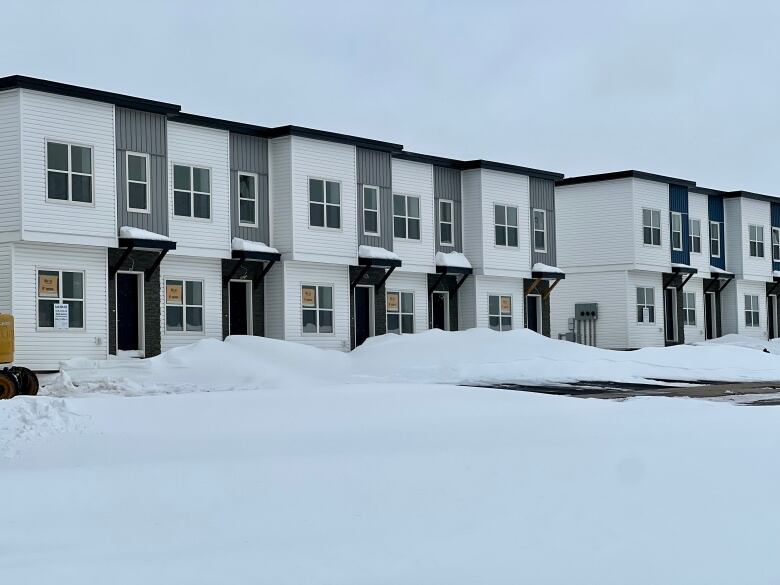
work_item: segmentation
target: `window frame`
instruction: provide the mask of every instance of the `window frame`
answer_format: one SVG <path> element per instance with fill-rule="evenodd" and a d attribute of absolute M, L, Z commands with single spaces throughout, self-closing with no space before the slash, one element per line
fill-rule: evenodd
<path fill-rule="evenodd" d="M 722 237 L 721 222 L 710 219 L 709 226 L 710 255 L 713 258 L 721 258 L 722 241 Z M 713 241 L 717 241 L 717 254 L 713 253 Z M 713 234 L 717 234 L 716 238 L 713 237 Z M 717 229 L 713 230 L 714 225 Z"/>
<path fill-rule="evenodd" d="M 126 179 L 125 183 L 126 203 L 126 211 L 133 213 L 151 213 L 150 196 L 150 154 L 131 151 L 126 151 L 125 158 L 125 169 Z M 145 185 L 145 209 L 130 207 L 130 183 L 141 184 Z M 146 182 L 130 179 L 130 169 L 129 160 L 131 156 L 144 158 Z"/>
<path fill-rule="evenodd" d="M 500 248 L 519 249 L 520 237 L 519 225 L 520 221 L 519 206 L 495 202 L 493 205 L 493 231 L 494 247 Z M 503 225 L 496 222 L 496 210 L 499 206 L 504 208 L 505 222 Z M 510 225 L 508 221 L 508 209 L 515 209 L 516 215 L 516 225 Z M 501 244 L 497 242 L 496 233 L 497 228 L 503 228 L 504 234 L 505 244 Z M 509 243 L 509 238 L 508 236 L 510 227 L 516 229 L 516 244 L 513 245 Z"/>
<path fill-rule="evenodd" d="M 689 217 L 688 224 L 689 222 L 689 252 L 695 254 L 701 254 L 702 252 L 701 224 L 701 220 L 692 218 Z M 697 235 L 694 236 L 694 232 L 692 228 L 694 224 L 697 225 Z M 698 251 L 694 249 L 694 240 L 698 240 Z"/>
<path fill-rule="evenodd" d="M 636 317 L 636 323 L 640 325 L 646 325 L 655 326 L 657 321 L 656 314 L 656 308 L 657 308 L 655 296 L 655 287 L 651 286 L 636 286 L 636 294 L 635 305 L 637 310 Z M 644 315 L 642 309 L 646 307 L 651 307 L 652 309 L 651 317 L 648 321 L 640 320 L 640 315 Z M 644 296 L 643 303 L 639 303 L 639 291 L 644 290 Z M 648 303 L 647 294 L 647 290 L 652 291 L 652 303 Z"/>
<path fill-rule="evenodd" d="M 237 171 L 236 185 L 237 199 L 237 209 L 238 223 L 239 227 L 255 228 L 259 227 L 259 177 L 257 173 L 245 171 Z M 253 201 L 254 205 L 254 222 L 250 222 L 242 221 L 241 216 L 241 201 Z M 251 178 L 254 186 L 254 198 L 241 197 L 241 177 L 243 176 Z"/>
<path fill-rule="evenodd" d="M 749 256 L 752 258 L 765 258 L 764 226 L 756 224 L 748 224 Z M 753 233 L 755 231 L 755 238 L 754 240 Z M 760 232 L 760 240 L 759 237 L 759 230 Z M 755 254 L 753 253 L 755 248 Z M 759 249 L 761 253 L 759 254 Z"/>
<path fill-rule="evenodd" d="M 547 210 L 538 208 L 533 208 L 531 212 L 532 236 L 533 251 L 540 253 L 547 253 L 547 226 L 546 222 L 547 214 Z M 541 248 L 537 248 L 536 241 L 536 232 L 541 232 L 544 239 L 544 246 Z M 541 230 L 537 229 L 534 220 L 537 213 L 542 214 L 542 223 L 543 227 Z"/>
<path fill-rule="evenodd" d="M 385 330 L 387 334 L 407 335 L 416 333 L 415 312 L 416 304 L 415 291 L 407 289 L 387 289 L 385 293 L 385 311 L 386 317 L 385 326 Z M 398 311 L 392 313 L 388 308 L 387 298 L 391 294 L 399 294 Z M 390 331 L 389 322 L 389 315 L 398 315 L 399 328 L 398 332 Z M 412 301 L 412 309 L 411 313 L 403 310 L 403 295 L 411 295 Z M 403 316 L 411 316 L 412 331 L 408 332 L 403 330 Z"/>
<path fill-rule="evenodd" d="M 487 306 L 488 328 L 498 332 L 512 331 L 514 327 L 514 304 L 512 294 L 494 294 L 488 293 L 487 300 Z M 492 297 L 498 298 L 498 305 L 499 309 L 498 313 L 491 313 L 490 306 L 490 301 Z M 508 314 L 501 312 L 501 302 L 502 298 L 509 298 L 509 312 Z M 490 319 L 497 316 L 500 328 L 496 329 L 490 326 Z M 502 319 L 508 316 L 509 320 L 509 328 L 504 330 Z"/>
<path fill-rule="evenodd" d="M 308 228 L 315 230 L 342 231 L 344 226 L 342 209 L 343 195 L 342 182 L 338 180 L 321 177 L 311 176 L 307 176 L 307 190 L 308 198 L 307 202 L 308 218 Z M 327 203 L 327 183 L 333 183 L 338 185 L 339 193 L 339 204 Z M 311 181 L 320 181 L 323 185 L 323 202 L 312 201 Z M 312 205 L 321 205 L 323 208 L 323 225 L 316 225 L 312 224 Z M 327 212 L 329 207 L 338 207 L 338 213 L 339 223 L 338 227 L 332 227 L 328 226 L 328 214 Z"/>
<path fill-rule="evenodd" d="M 202 279 L 166 275 L 161 281 L 162 282 L 164 299 L 164 313 L 162 317 L 164 320 L 164 334 L 169 335 L 206 336 L 206 323 L 205 300 L 206 292 L 205 281 Z M 167 287 L 169 281 L 180 281 L 182 284 L 182 301 L 181 305 L 170 305 L 171 307 L 182 307 L 182 330 L 168 330 L 167 310 L 169 306 L 167 295 Z M 187 307 L 200 308 L 201 312 L 202 327 L 200 331 L 187 329 Z M 187 282 L 193 283 L 198 282 L 201 286 L 201 305 L 189 304 L 187 296 Z"/>
<path fill-rule="evenodd" d="M 684 251 L 684 247 L 683 236 L 684 232 L 683 228 L 682 213 L 678 212 L 670 212 L 670 243 L 672 251 L 678 251 L 676 252 Z M 675 234 L 679 234 L 679 245 L 675 247 Z M 675 229 L 675 220 L 677 220 L 679 224 L 679 229 Z"/>
<path fill-rule="evenodd" d="M 172 217 L 177 218 L 202 222 L 213 222 L 213 168 L 206 166 L 197 165 L 190 163 L 171 162 L 171 193 Z M 175 213 L 175 194 L 177 191 L 182 192 L 186 191 L 182 189 L 176 189 L 175 184 L 175 166 L 190 168 L 190 186 L 189 190 L 190 200 L 190 215 L 183 215 Z M 194 214 L 194 201 L 196 193 L 209 196 L 209 216 L 206 218 L 196 217 Z M 209 193 L 194 190 L 194 168 L 201 170 L 207 170 L 209 174 Z"/>
<path fill-rule="evenodd" d="M 334 283 L 323 283 L 301 282 L 299 289 L 300 296 L 299 300 L 301 321 L 300 328 L 302 336 L 335 336 L 336 332 L 336 313 L 335 309 L 336 299 L 335 295 L 336 289 Z M 303 315 L 304 311 L 314 311 L 317 331 L 313 332 L 304 331 L 304 324 Z M 320 311 L 327 311 L 331 312 L 332 328 L 332 332 L 320 332 Z M 315 305 L 312 307 L 304 307 L 303 302 L 303 288 L 314 288 L 316 292 L 315 295 Z M 329 309 L 320 307 L 320 288 L 331 288 L 331 306 Z"/>
<path fill-rule="evenodd" d="M 661 214 L 661 209 L 646 208 L 644 206 L 641 211 L 642 233 L 643 246 L 662 247 L 662 237 Z M 650 212 L 650 224 L 645 224 L 645 211 Z M 650 229 L 650 242 L 645 241 L 645 229 Z M 657 215 L 658 219 L 658 225 L 657 227 L 653 225 L 653 218 Z M 658 243 L 653 243 L 655 239 L 654 237 L 655 231 L 657 231 L 658 237 Z"/>
<path fill-rule="evenodd" d="M 772 262 L 780 262 L 780 227 L 772 227 Z M 775 254 L 775 250 L 777 250 L 777 257 Z"/>
<path fill-rule="evenodd" d="M 696 304 L 696 293 L 694 292 L 682 290 L 683 326 L 691 326 L 695 327 L 697 325 Z M 692 298 L 693 300 L 693 306 L 688 306 L 686 302 Z M 694 319 L 690 322 L 691 315 Z"/>
<path fill-rule="evenodd" d="M 438 215 L 439 219 L 438 226 L 439 244 L 442 246 L 455 247 L 454 216 L 454 200 L 440 198 L 439 201 Z M 442 226 L 447 224 L 450 228 L 450 240 L 445 241 L 442 236 Z M 443 218 L 442 207 L 447 206 L 449 207 L 449 213 L 450 221 L 444 221 Z"/>
<path fill-rule="evenodd" d="M 363 211 L 363 234 L 367 236 L 377 237 L 381 237 L 381 207 L 380 203 L 381 191 L 379 186 L 374 185 L 364 184 L 362 187 L 361 192 Z M 376 194 L 376 209 L 366 207 L 366 189 L 374 190 Z M 367 213 L 376 213 L 376 232 L 368 231 L 366 227 L 367 223 L 366 222 Z"/>
<path fill-rule="evenodd" d="M 745 327 L 757 328 L 760 327 L 760 302 L 759 295 L 745 294 L 744 297 L 744 307 Z M 748 303 L 748 299 L 750 299 L 750 303 Z M 752 305 L 748 308 L 748 304 Z M 755 299 L 755 305 L 753 302 Z"/>
<path fill-rule="evenodd" d="M 44 176 L 45 180 L 44 199 L 46 203 L 74 205 L 85 207 L 95 207 L 95 147 L 89 144 L 70 141 L 46 138 L 44 148 Z M 68 155 L 68 170 L 64 171 L 57 169 L 49 169 L 48 162 L 48 152 L 49 144 L 67 145 Z M 68 195 L 68 199 L 55 199 L 49 197 L 49 172 L 53 172 L 67 175 Z M 74 173 L 72 170 L 72 147 L 75 146 L 81 148 L 88 148 L 90 151 L 90 159 L 91 173 Z M 88 176 L 91 178 L 90 185 L 90 202 L 72 200 L 72 178 L 74 174 L 78 176 Z"/>
<path fill-rule="evenodd" d="M 59 268 L 50 268 L 39 266 L 35 266 L 35 331 L 46 332 L 66 333 L 70 331 L 81 332 L 86 331 L 87 311 L 86 291 L 87 291 L 86 270 Z M 67 330 L 55 329 L 53 322 L 51 327 L 40 326 L 40 300 L 56 301 L 58 305 L 68 301 L 80 301 L 82 304 L 82 327 L 71 327 L 69 326 Z M 40 272 L 58 272 L 58 297 L 40 297 L 38 284 L 40 276 Z M 63 292 L 63 273 L 74 273 L 81 274 L 82 278 L 82 289 L 83 295 L 81 299 L 68 297 L 64 297 Z"/>
<path fill-rule="evenodd" d="M 413 242 L 422 242 L 423 228 L 421 217 L 422 213 L 422 198 L 418 195 L 393 192 L 393 238 Z M 397 215 L 395 209 L 395 197 L 403 197 L 405 201 L 405 215 Z M 417 220 L 419 227 L 419 238 L 414 238 L 409 237 L 409 228 L 410 220 Z M 395 224 L 396 219 L 404 219 L 406 236 L 400 236 L 396 235 Z M 409 199 L 417 199 L 418 216 L 409 216 Z"/>

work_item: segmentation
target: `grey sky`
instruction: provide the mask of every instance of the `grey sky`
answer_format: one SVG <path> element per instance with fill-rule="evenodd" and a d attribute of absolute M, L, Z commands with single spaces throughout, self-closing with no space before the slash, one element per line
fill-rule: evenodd
<path fill-rule="evenodd" d="M 178 103 L 185 111 L 265 125 L 296 124 L 397 142 L 414 151 L 463 158 L 483 158 L 559 171 L 571 175 L 634 168 L 692 179 L 704 186 L 780 194 L 777 160 L 780 153 L 779 3 L 673 2 L 407 2 L 396 0 L 349 2 L 162 2 L 23 2 L 4 0 L 2 13 L 5 21 L 0 39 L 0 75 L 18 73 Z"/>

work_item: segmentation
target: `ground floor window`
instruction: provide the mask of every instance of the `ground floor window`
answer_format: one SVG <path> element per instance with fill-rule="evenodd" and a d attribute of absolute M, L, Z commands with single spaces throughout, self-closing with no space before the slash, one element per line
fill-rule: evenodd
<path fill-rule="evenodd" d="M 684 325 L 696 326 L 696 297 L 694 292 L 683 292 L 683 305 Z"/>
<path fill-rule="evenodd" d="M 489 327 L 494 330 L 499 331 L 507 331 L 512 329 L 512 300 L 510 295 L 490 295 L 488 299 L 488 305 Z"/>
<path fill-rule="evenodd" d="M 37 291 L 38 319 L 38 327 L 65 330 L 71 328 L 80 329 L 84 327 L 84 272 L 49 270 L 38 270 L 37 275 L 38 280 Z"/>
<path fill-rule="evenodd" d="M 204 328 L 203 313 L 203 282 L 194 280 L 177 280 L 171 279 L 165 281 L 166 291 L 166 332 L 203 332 Z"/>
<path fill-rule="evenodd" d="M 387 332 L 399 334 L 410 333 L 414 333 L 414 295 L 412 292 L 392 291 L 388 291 L 386 295 L 386 308 Z"/>
<path fill-rule="evenodd" d="M 301 289 L 302 309 L 302 323 L 303 333 L 312 334 L 332 334 L 334 330 L 333 286 L 313 285 L 302 285 Z"/>
<path fill-rule="evenodd" d="M 745 325 L 748 327 L 760 327 L 759 318 L 759 297 L 756 295 L 744 295 L 745 307 Z"/>
<path fill-rule="evenodd" d="M 652 287 L 636 287 L 637 307 L 637 323 L 655 323 L 655 313 L 654 290 Z"/>

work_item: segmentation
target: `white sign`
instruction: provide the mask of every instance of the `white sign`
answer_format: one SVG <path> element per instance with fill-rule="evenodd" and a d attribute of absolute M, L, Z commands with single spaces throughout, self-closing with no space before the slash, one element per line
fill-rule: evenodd
<path fill-rule="evenodd" d="M 645 323 L 649 323 L 650 321 L 650 308 L 648 307 L 643 307 L 642 311 L 643 321 Z"/>
<path fill-rule="evenodd" d="M 59 330 L 65 330 L 69 329 L 69 305 L 64 303 L 60 304 L 54 304 L 54 329 Z"/>

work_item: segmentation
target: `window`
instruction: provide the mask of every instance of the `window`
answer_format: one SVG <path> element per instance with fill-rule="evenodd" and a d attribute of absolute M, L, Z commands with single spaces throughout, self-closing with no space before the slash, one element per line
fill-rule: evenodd
<path fill-rule="evenodd" d="M 370 186 L 363 186 L 363 222 L 364 234 L 378 236 L 380 235 L 379 204 L 380 191 L 378 187 Z"/>
<path fill-rule="evenodd" d="M 257 227 L 258 223 L 257 219 L 257 206 L 258 178 L 256 174 L 241 172 L 238 173 L 238 187 L 239 225 L 246 227 Z"/>
<path fill-rule="evenodd" d="M 507 331 L 512 329 L 512 300 L 510 295 L 490 295 L 488 298 L 488 307 L 489 327 L 496 331 Z"/>
<path fill-rule="evenodd" d="M 648 245 L 661 246 L 660 211 L 648 209 L 642 209 L 643 231 L 643 243 Z"/>
<path fill-rule="evenodd" d="M 38 283 L 37 288 L 38 322 L 38 328 L 66 329 L 61 324 L 55 321 L 55 312 L 60 311 L 63 305 L 67 305 L 68 317 L 68 328 L 75 328 L 80 329 L 84 327 L 84 274 L 79 272 L 52 270 L 37 270 Z"/>
<path fill-rule="evenodd" d="M 749 253 L 751 257 L 764 257 L 764 233 L 763 226 L 749 225 Z"/>
<path fill-rule="evenodd" d="M 210 219 L 211 197 L 210 169 L 179 165 L 174 165 L 174 216 L 188 217 Z"/>
<path fill-rule="evenodd" d="M 82 203 L 93 203 L 93 194 L 92 148 L 63 143 L 47 142 L 47 198 L 52 200 L 67 201 Z"/>
<path fill-rule="evenodd" d="M 144 212 L 149 212 L 148 200 L 149 184 L 148 180 L 149 174 L 148 155 L 128 152 L 126 158 L 127 180 L 127 206 L 129 211 Z"/>
<path fill-rule="evenodd" d="M 510 206 L 496 204 L 494 208 L 495 244 L 498 246 L 503 246 L 518 247 L 518 208 Z"/>
<path fill-rule="evenodd" d="M 534 209 L 532 213 L 533 215 L 533 227 L 534 247 L 534 251 L 539 252 L 546 252 L 546 211 L 538 209 Z"/>
<path fill-rule="evenodd" d="M 309 179 L 309 214 L 310 226 L 336 229 L 340 229 L 341 220 L 340 182 L 319 179 Z"/>
<path fill-rule="evenodd" d="M 772 228 L 772 257 L 774 262 L 780 262 L 780 228 Z"/>
<path fill-rule="evenodd" d="M 683 307 L 684 325 L 696 326 L 696 297 L 694 292 L 683 292 Z"/>
<path fill-rule="evenodd" d="M 745 325 L 748 327 L 760 327 L 759 318 L 759 297 L 756 295 L 744 295 L 745 307 Z"/>
<path fill-rule="evenodd" d="M 653 287 L 637 287 L 637 323 L 655 323 L 655 314 L 654 291 Z"/>
<path fill-rule="evenodd" d="M 419 197 L 407 195 L 400 195 L 394 194 L 393 198 L 394 216 L 394 237 L 398 238 L 413 239 L 420 240 L 420 201 Z"/>
<path fill-rule="evenodd" d="M 453 213 L 453 202 L 450 200 L 439 200 L 439 233 L 440 243 L 446 245 L 453 245 L 454 242 L 453 237 L 454 232 Z"/>
<path fill-rule="evenodd" d="M 388 291 L 386 297 L 387 332 L 399 334 L 414 333 L 414 294 L 410 292 Z"/>
<path fill-rule="evenodd" d="M 697 219 L 689 219 L 689 238 L 690 252 L 699 254 L 701 251 L 701 221 Z"/>
<path fill-rule="evenodd" d="M 194 280 L 165 280 L 166 292 L 166 332 L 204 332 L 203 307 L 203 282 Z"/>
<path fill-rule="evenodd" d="M 680 251 L 683 250 L 682 214 L 675 212 L 670 213 L 671 227 L 671 239 L 672 249 L 676 251 Z"/>
<path fill-rule="evenodd" d="M 302 285 L 301 290 L 302 320 L 302 329 L 304 334 L 332 334 L 334 330 L 333 286 L 309 285 Z"/>
<path fill-rule="evenodd" d="M 721 258 L 721 229 L 720 222 L 714 221 L 710 221 L 710 253 L 713 258 Z"/>

